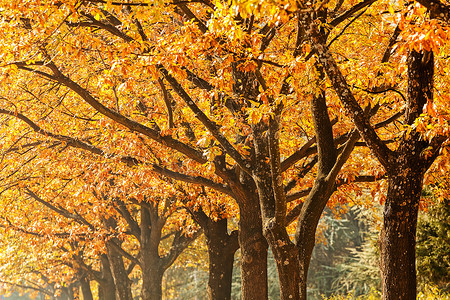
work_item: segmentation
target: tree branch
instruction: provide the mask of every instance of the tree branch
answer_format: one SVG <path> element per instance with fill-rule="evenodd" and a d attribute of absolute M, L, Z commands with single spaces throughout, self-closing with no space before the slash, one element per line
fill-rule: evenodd
<path fill-rule="evenodd" d="M 98 112 L 118 123 L 123 125 L 133 132 L 138 132 L 161 144 L 180 152 L 199 163 L 203 164 L 207 162 L 207 159 L 203 157 L 202 153 L 186 144 L 174 139 L 170 136 L 161 136 L 159 132 L 142 124 L 130 119 L 115 111 L 106 107 L 91 95 L 91 93 L 63 74 L 51 60 L 46 66 L 51 69 L 54 74 L 53 79 L 67 87 L 79 95 L 87 103 Z"/>
<path fill-rule="evenodd" d="M 392 161 L 394 157 L 393 153 L 378 136 L 370 123 L 370 119 L 359 105 L 351 91 L 349 86 L 345 78 L 339 69 L 337 64 L 326 45 L 320 42 L 321 39 L 319 31 L 316 25 L 311 23 L 308 31 L 308 35 L 312 45 L 318 55 L 319 61 L 324 67 L 325 71 L 347 112 L 353 120 L 358 130 L 370 148 L 375 154 L 377 158 L 387 171 L 393 167 Z"/>
<path fill-rule="evenodd" d="M 333 27 L 335 27 L 342 22 L 347 19 L 360 10 L 372 4 L 378 0 L 365 0 L 357 4 L 339 16 L 332 20 L 329 24 Z"/>
<path fill-rule="evenodd" d="M 72 219 L 76 221 L 80 224 L 88 226 L 91 230 L 95 231 L 95 227 L 84 218 L 80 215 L 71 213 L 67 210 L 61 207 L 57 207 L 39 197 L 32 191 L 28 188 L 25 188 L 26 192 L 26 194 L 33 198 L 35 200 L 52 210 L 61 215 L 69 219 Z"/>
<path fill-rule="evenodd" d="M 204 177 L 187 175 L 169 170 L 156 164 L 150 164 L 130 156 L 120 156 L 113 154 L 106 153 L 101 149 L 72 137 L 57 135 L 42 129 L 36 124 L 25 116 L 19 113 L 15 113 L 4 109 L 0 109 L 0 114 L 7 114 L 19 118 L 32 128 L 36 132 L 55 139 L 66 142 L 69 146 L 87 151 L 100 156 L 112 158 L 118 157 L 120 161 L 130 166 L 145 165 L 152 167 L 154 172 L 161 175 L 178 180 L 190 183 L 193 183 L 206 186 L 234 197 L 233 193 L 226 184 L 221 184 L 205 178 Z"/>
<path fill-rule="evenodd" d="M 205 115 L 201 109 L 196 105 L 191 97 L 187 93 L 181 85 L 162 65 L 158 65 L 157 67 L 164 77 L 170 84 L 175 91 L 183 100 L 188 106 L 195 115 L 198 120 L 204 125 L 213 136 L 220 144 L 229 156 L 235 160 L 236 162 L 246 173 L 251 174 L 250 165 L 244 158 L 233 146 L 220 131 L 219 127 Z"/>

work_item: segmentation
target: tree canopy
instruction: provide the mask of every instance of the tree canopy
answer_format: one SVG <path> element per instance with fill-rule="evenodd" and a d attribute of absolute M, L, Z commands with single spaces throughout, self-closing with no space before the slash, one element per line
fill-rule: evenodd
<path fill-rule="evenodd" d="M 94 298 L 88 281 L 96 281 L 103 299 L 129 300 L 139 292 L 142 299 L 161 299 L 163 274 L 202 232 L 205 236 L 209 262 L 208 298 L 230 299 L 234 254 L 240 247 L 241 299 L 267 299 L 267 250 L 270 246 L 277 267 L 281 299 L 305 299 L 307 295 L 307 276 L 320 218 L 326 206 L 338 211 L 346 205 L 360 205 L 369 210 L 374 203 L 384 204 L 383 224 L 379 239 L 383 299 L 412 299 L 416 294 L 415 249 L 417 216 L 424 182 L 434 186 L 443 199 L 447 199 L 447 186 L 440 181 L 448 172 L 449 103 L 448 64 L 449 57 L 448 28 L 450 9 L 446 3 L 423 0 L 417 2 L 361 0 L 317 1 L 300 2 L 283 0 L 185 1 L 21 0 L 0 2 L 0 131 L 1 225 L 6 239 L 11 238 L 13 246 L 4 245 L 10 252 L 22 245 L 39 264 L 23 268 L 36 288 L 51 293 L 65 282 L 79 285 L 86 300 Z M 21 278 L 9 278 L 9 284 L 19 285 Z"/>

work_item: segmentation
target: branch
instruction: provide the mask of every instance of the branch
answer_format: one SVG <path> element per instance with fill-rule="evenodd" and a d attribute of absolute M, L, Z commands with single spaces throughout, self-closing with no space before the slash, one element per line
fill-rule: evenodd
<path fill-rule="evenodd" d="M 336 180 L 336 186 L 340 186 L 345 184 L 356 183 L 369 183 L 374 182 L 381 179 L 385 178 L 387 176 L 384 174 L 379 176 L 371 175 L 360 175 L 355 177 L 352 181 L 346 180 L 340 178 Z"/>
<path fill-rule="evenodd" d="M 185 182 L 198 184 L 206 186 L 234 197 L 234 195 L 227 185 L 218 183 L 200 176 L 192 176 L 172 171 L 155 164 L 150 164 L 130 156 L 120 156 L 113 154 L 106 153 L 101 149 L 72 137 L 57 135 L 42 129 L 36 124 L 25 116 L 19 113 L 16 113 L 2 109 L 0 109 L 0 115 L 1 113 L 17 117 L 26 123 L 35 131 L 46 136 L 66 142 L 68 146 L 88 151 L 99 156 L 111 158 L 118 157 L 120 161 L 130 166 L 146 165 L 152 167 L 155 173 Z"/>
<path fill-rule="evenodd" d="M 374 182 L 385 177 L 385 175 L 378 176 L 370 175 L 360 175 L 355 177 L 352 181 L 348 181 L 340 178 L 336 180 L 336 186 L 340 186 L 345 184 L 354 183 L 367 183 Z M 308 188 L 303 190 L 287 195 L 287 202 L 291 202 L 307 196 L 310 192 L 312 188 Z"/>
<path fill-rule="evenodd" d="M 41 287 L 36 287 L 14 283 L 1 280 L 0 283 L 3 284 L 10 285 L 25 289 L 29 289 L 41 292 L 42 293 L 48 295 L 52 297 L 54 296 L 54 293 L 47 290 Z"/>
<path fill-rule="evenodd" d="M 47 234 L 43 234 L 36 232 L 27 230 L 23 228 L 21 228 L 13 224 L 12 223 L 9 219 L 2 217 L 0 218 L 5 221 L 7 222 L 9 227 L 0 224 L 0 228 L 11 228 L 16 231 L 21 232 L 25 234 L 38 237 L 43 238 L 47 236 Z M 66 238 L 75 236 L 79 237 L 83 237 L 87 236 L 83 233 L 79 234 L 66 233 L 65 232 L 61 233 L 51 233 L 51 235 L 60 238 Z"/>
<path fill-rule="evenodd" d="M 169 129 L 170 128 L 174 128 L 173 114 L 171 96 L 168 92 L 162 79 L 160 78 L 158 78 L 158 83 L 160 86 L 162 90 L 164 102 L 165 102 L 168 112 Z"/>
<path fill-rule="evenodd" d="M 77 223 L 88 226 L 91 230 L 95 231 L 95 227 L 84 218 L 77 214 L 70 213 L 69 211 L 63 208 L 59 207 L 57 207 L 44 200 L 38 196 L 28 188 L 25 188 L 26 192 L 26 194 L 33 198 L 35 200 L 52 210 L 61 215 L 69 219 L 73 219 L 73 220 L 77 221 Z"/>
<path fill-rule="evenodd" d="M 268 138 L 268 142 L 270 167 L 272 184 L 273 188 L 273 192 L 275 203 L 275 222 L 281 225 L 285 223 L 286 208 L 286 194 L 283 185 L 282 171 L 280 159 L 279 137 L 280 127 L 280 122 L 282 106 L 281 104 L 276 106 L 274 115 L 270 117 L 269 121 Z"/>
<path fill-rule="evenodd" d="M 375 2 L 377 1 L 375 0 L 365 0 L 357 4 L 339 16 L 332 20 L 329 24 L 333 27 L 335 27 L 342 22 L 360 10 L 368 6 L 369 6 Z"/>
<path fill-rule="evenodd" d="M 393 153 L 378 136 L 374 129 L 370 124 L 370 119 L 362 109 L 353 95 L 347 82 L 340 70 L 336 62 L 332 56 L 327 46 L 319 42 L 321 39 L 317 26 L 313 24 L 311 24 L 308 34 L 313 48 L 318 56 L 320 62 L 323 66 L 336 92 L 348 114 L 352 119 L 359 132 L 385 169 L 390 171 L 393 165 L 391 162 L 394 158 Z"/>
<path fill-rule="evenodd" d="M 108 240 L 107 244 L 112 246 L 118 253 L 132 262 L 138 265 L 140 265 L 138 259 L 126 251 L 119 245 L 111 239 L 109 240 Z"/>
<path fill-rule="evenodd" d="M 116 202 L 118 206 L 114 206 L 116 210 L 120 213 L 127 223 L 133 236 L 140 242 L 141 242 L 140 237 L 141 239 L 141 231 L 139 225 L 133 217 L 130 212 L 127 208 L 125 203 L 119 199 L 118 198 L 114 199 L 115 204 Z"/>
<path fill-rule="evenodd" d="M 130 119 L 115 111 L 106 107 L 91 95 L 91 93 L 63 74 L 55 64 L 51 61 L 46 64 L 54 73 L 52 79 L 64 85 L 76 93 L 92 107 L 101 114 L 126 127 L 131 131 L 140 133 L 159 143 L 169 147 L 182 153 L 199 163 L 203 164 L 207 162 L 207 159 L 203 157 L 202 153 L 186 144 L 174 139 L 170 136 L 161 136 L 159 132 L 142 124 Z"/>
<path fill-rule="evenodd" d="M 81 14 L 90 20 L 88 21 L 90 22 L 76 22 L 72 23 L 70 22 L 66 22 L 67 26 L 72 27 L 80 26 L 81 27 L 95 27 L 107 30 L 107 31 L 116 36 L 128 42 L 130 42 L 134 40 L 133 38 L 127 35 L 116 27 L 114 25 L 105 23 L 101 21 L 95 19 L 92 15 L 82 12 Z"/>
<path fill-rule="evenodd" d="M 169 251 L 162 259 L 163 263 L 162 264 L 164 267 L 166 269 L 172 265 L 172 264 L 176 259 L 189 245 L 192 242 L 200 236 L 203 232 L 203 230 L 198 230 L 190 236 L 184 234 L 180 231 L 177 232 L 173 240 L 172 245 Z"/>
<path fill-rule="evenodd" d="M 349 139 L 346 143 L 342 152 L 336 161 L 335 165 L 334 165 L 327 176 L 327 181 L 335 181 L 335 180 L 341 169 L 350 156 L 354 148 L 356 143 L 359 139 L 360 135 L 358 131 L 354 130 L 351 134 Z"/>
<path fill-rule="evenodd" d="M 386 49 L 382 58 L 381 63 L 385 63 L 389 61 L 393 47 L 397 41 L 398 36 L 400 35 L 401 31 L 399 24 L 398 24 L 395 29 L 394 32 L 389 41 L 389 43 Z"/>
<path fill-rule="evenodd" d="M 177 5 L 188 19 L 190 20 L 194 20 L 200 30 L 203 34 L 207 32 L 208 29 L 206 25 L 199 19 L 197 17 L 186 5 L 187 4 L 182 2 L 178 2 L 174 4 Z"/>
<path fill-rule="evenodd" d="M 191 71 L 185 67 L 181 67 L 183 68 L 181 69 L 185 71 L 187 75 L 187 79 L 197 86 L 199 88 L 207 91 L 211 91 L 215 89 L 215 87 L 210 84 L 210 83 Z M 240 112 L 241 110 L 240 105 L 234 101 L 234 99 L 222 91 L 221 90 L 220 97 L 224 97 L 225 101 L 224 105 L 233 113 Z"/>
<path fill-rule="evenodd" d="M 220 131 L 220 129 L 215 122 L 210 120 L 203 112 L 194 102 L 181 85 L 162 65 L 158 65 L 157 68 L 162 73 L 164 77 L 170 84 L 175 91 L 183 100 L 195 115 L 198 120 L 204 125 L 213 136 L 220 144 L 229 156 L 235 160 L 236 162 L 246 173 L 251 174 L 250 165 L 244 158 L 233 146 Z"/>
<path fill-rule="evenodd" d="M 300 214 L 301 210 L 303 206 L 303 203 L 300 203 L 291 210 L 286 216 L 285 221 L 285 225 L 286 227 L 292 223 Z"/>
<path fill-rule="evenodd" d="M 310 193 L 311 189 L 312 188 L 308 188 L 303 190 L 302 190 L 289 195 L 287 195 L 286 200 L 287 202 L 291 202 L 306 196 Z"/>
<path fill-rule="evenodd" d="M 442 3 L 438 0 L 417 0 L 420 4 L 427 8 L 430 12 L 431 18 L 436 18 L 446 22 L 450 22 L 450 5 L 447 5 Z"/>
<path fill-rule="evenodd" d="M 349 26 L 361 16 L 365 13 L 365 10 L 361 12 L 346 24 L 342 30 L 341 30 L 339 34 L 338 34 L 328 43 L 328 47 L 342 35 Z"/>
<path fill-rule="evenodd" d="M 318 162 L 318 158 L 316 154 L 306 165 L 304 164 L 297 174 L 296 174 L 294 179 L 290 180 L 285 186 L 285 192 L 287 193 L 295 187 L 299 179 L 301 179 L 305 177 L 311 170 L 316 164 Z"/>
<path fill-rule="evenodd" d="M 225 184 L 221 184 L 200 176 L 195 176 L 187 175 L 175 172 L 161 167 L 157 165 L 153 165 L 153 170 L 157 173 L 174 179 L 179 180 L 184 182 L 197 184 L 212 188 L 213 189 L 228 195 L 234 198 L 235 196 L 229 187 Z"/>
<path fill-rule="evenodd" d="M 35 131 L 35 132 L 54 139 L 65 142 L 69 146 L 77 148 L 86 150 L 92 153 L 99 155 L 104 155 L 103 151 L 90 144 L 84 142 L 76 138 L 69 137 L 64 135 L 54 134 L 41 128 L 27 117 L 20 113 L 10 111 L 4 109 L 0 109 L 0 114 L 4 114 L 12 116 L 18 118 L 24 122 Z"/>
<path fill-rule="evenodd" d="M 337 151 L 333 137 L 332 125 L 328 113 L 328 108 L 326 102 L 325 89 L 324 91 L 323 81 L 325 77 L 323 66 L 316 61 L 314 65 L 318 74 L 316 79 L 315 79 L 317 87 L 321 89 L 320 93 L 318 95 L 314 95 L 311 104 L 311 111 L 316 139 L 318 158 L 318 172 L 317 176 L 325 176 L 329 173 L 336 161 L 337 155 Z"/>
<path fill-rule="evenodd" d="M 282 172 L 286 171 L 288 169 L 298 161 L 307 156 L 316 153 L 317 149 L 314 149 L 314 152 L 310 147 L 316 142 L 316 138 L 314 135 L 314 137 L 307 141 L 308 142 L 304 145 L 302 147 L 287 158 L 281 163 L 281 168 Z M 335 118 L 331 122 L 332 125 L 336 124 L 338 120 L 339 119 Z"/>

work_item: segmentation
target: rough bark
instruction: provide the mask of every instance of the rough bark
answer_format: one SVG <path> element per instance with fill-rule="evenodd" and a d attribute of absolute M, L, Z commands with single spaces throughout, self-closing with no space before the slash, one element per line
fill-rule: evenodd
<path fill-rule="evenodd" d="M 118 300 L 132 300 L 131 286 L 131 282 L 126 271 L 122 255 L 112 246 L 107 245 L 112 242 L 106 242 L 107 249 L 107 253 L 111 266 L 112 274 L 114 279 L 116 298 Z"/>
<path fill-rule="evenodd" d="M 208 299 L 213 300 L 230 300 L 231 298 L 232 275 L 234 259 L 234 254 L 239 247 L 238 243 L 237 232 L 233 232 L 230 236 L 227 231 L 227 219 L 223 219 L 216 222 L 208 218 L 208 223 L 205 229 L 205 233 L 208 250 L 209 260 L 209 276 L 207 289 Z"/>
<path fill-rule="evenodd" d="M 165 270 L 161 268 L 159 262 L 151 259 L 144 259 L 145 263 L 142 264 L 142 277 L 143 283 L 142 281 L 141 300 L 158 300 L 162 299 L 162 281 Z"/>
<path fill-rule="evenodd" d="M 424 174 L 438 153 L 440 145 L 440 137 L 435 137 L 433 141 L 423 141 L 420 136 L 413 130 L 402 137 L 398 149 L 394 151 L 388 148 L 379 137 L 370 123 L 370 119 L 364 112 L 356 100 L 346 80 L 326 45 L 320 41 L 320 34 L 317 26 L 309 22 L 306 14 L 302 16 L 308 26 L 307 33 L 313 49 L 318 56 L 319 60 L 339 97 L 362 137 L 385 169 L 388 177 L 389 187 L 384 213 L 385 220 L 383 233 L 380 239 L 382 252 L 382 265 L 383 299 L 415 299 L 416 295 L 415 254 L 415 235 L 418 203 Z M 425 52 L 421 54 L 413 50 L 409 53 L 408 64 L 408 95 L 405 119 L 410 126 L 421 112 L 427 100 L 432 100 L 434 62 L 432 53 Z M 429 155 L 424 155 L 423 149 L 428 148 Z"/>
<path fill-rule="evenodd" d="M 387 198 L 384 209 L 384 227 L 380 237 L 381 251 L 381 260 L 382 282 L 383 299 L 416 299 L 415 243 L 417 218 L 420 196 L 422 188 L 423 173 L 421 169 L 413 168 L 409 166 L 402 166 L 399 170 L 399 176 L 393 176 L 388 178 L 389 184 Z"/>
<path fill-rule="evenodd" d="M 318 172 L 313 186 L 308 196 L 304 202 L 297 223 L 295 238 L 295 242 L 298 250 L 299 268 L 299 279 L 300 283 L 299 294 L 299 299 L 307 299 L 307 275 L 312 253 L 315 243 L 315 233 L 321 215 L 334 189 L 337 172 L 331 173 L 337 162 L 337 152 L 333 140 L 332 124 L 329 118 L 326 102 L 325 93 L 321 92 L 311 100 L 311 108 L 317 144 L 318 154 Z M 322 83 L 325 76 L 321 66 L 316 63 L 316 68 L 318 72 L 317 84 L 320 89 Z"/>
<path fill-rule="evenodd" d="M 424 149 L 430 146 L 429 142 L 423 141 L 418 133 L 412 131 L 409 135 L 405 136 L 396 151 L 395 172 L 388 173 L 388 191 L 384 209 L 384 226 L 380 236 L 381 258 L 382 284 L 383 299 L 387 300 L 398 299 L 416 299 L 416 280 L 415 257 L 416 229 L 418 209 L 423 183 L 424 174 L 433 161 L 438 149 L 432 149 L 432 155 L 424 156 Z M 427 101 L 432 99 L 434 64 L 433 54 L 429 52 L 419 53 L 413 50 L 409 53 L 408 62 L 408 94 L 406 114 L 406 122 L 411 125 L 420 114 Z"/>
<path fill-rule="evenodd" d="M 281 114 L 283 109 L 283 103 L 276 103 L 272 97 L 269 97 L 269 101 L 274 107 L 274 113 L 270 118 L 268 124 L 263 121 L 256 124 L 252 125 L 252 132 L 254 152 L 252 154 L 253 167 L 251 171 L 252 180 L 256 190 L 261 212 L 263 234 L 266 240 L 269 244 L 273 252 L 279 276 L 280 290 L 281 299 L 297 299 L 298 295 L 298 259 L 294 244 L 291 241 L 285 227 L 286 205 L 286 196 L 284 188 L 282 173 L 283 169 L 281 165 L 279 143 Z M 260 86 L 263 90 L 267 90 L 267 85 L 260 71 L 256 70 L 253 75 L 246 75 L 246 81 L 242 86 L 249 85 L 253 87 L 248 89 L 244 92 L 257 94 L 256 87 Z M 280 92 L 286 94 L 289 85 L 285 80 Z M 236 70 L 234 76 L 240 75 Z M 243 87 L 236 85 L 237 90 Z"/>
<path fill-rule="evenodd" d="M 300 282 L 301 280 L 299 270 L 299 258 L 298 251 L 295 246 L 290 240 L 285 228 L 277 225 L 279 224 L 273 224 L 276 225 L 269 230 L 265 235 L 270 245 L 276 263 L 280 287 L 280 299 L 284 299 L 288 300 L 291 299 L 295 300 L 300 299 L 299 288 Z"/>
<path fill-rule="evenodd" d="M 162 238 L 162 231 L 167 219 L 165 213 L 160 213 L 158 209 L 158 202 L 141 202 L 140 215 L 140 224 L 132 220 L 131 216 L 126 217 L 134 229 L 136 238 L 140 241 L 140 254 L 137 261 L 141 268 L 142 274 L 142 279 L 141 300 L 158 300 L 162 299 L 162 281 L 164 273 L 174 262 L 186 247 L 200 235 L 201 231 L 198 231 L 191 236 L 184 235 L 181 229 L 176 232 L 173 239 L 172 244 L 168 252 L 164 255 L 160 255 L 160 245 Z M 164 199 L 164 211 L 167 211 L 171 202 L 171 198 Z M 126 212 L 122 206 L 122 213 Z"/>
<path fill-rule="evenodd" d="M 294 300 L 299 299 L 299 287 L 300 281 L 298 263 L 298 253 L 287 232 L 284 223 L 276 222 L 274 215 L 267 214 L 269 209 L 262 209 L 263 213 L 263 232 L 265 237 L 271 248 L 275 260 L 279 278 L 280 290 L 280 299 L 292 299 Z M 258 180 L 258 189 L 261 205 L 268 204 L 273 203 L 273 199 L 270 198 L 270 190 L 271 186 L 265 181 L 270 180 L 270 177 L 262 178 L 261 176 Z"/>
<path fill-rule="evenodd" d="M 231 299 L 232 274 L 233 270 L 234 256 L 235 252 L 239 249 L 238 234 L 236 230 L 228 234 L 228 219 L 222 219 L 215 221 L 206 215 L 202 208 L 196 210 L 190 209 L 191 214 L 195 220 L 202 228 L 206 238 L 206 242 L 208 250 L 209 264 L 209 276 L 207 290 L 208 299 L 212 300 L 216 299 L 223 300 L 221 299 L 227 300 Z"/>
<path fill-rule="evenodd" d="M 252 179 L 246 173 L 240 173 L 236 179 L 232 182 L 231 187 L 236 196 L 240 211 L 239 230 L 239 234 L 238 238 L 241 251 L 241 259 L 240 263 L 241 273 L 241 300 L 263 300 L 268 298 L 267 279 L 267 252 L 268 246 L 262 232 L 262 223 L 260 205 L 255 185 Z"/>
<path fill-rule="evenodd" d="M 267 253 L 268 245 L 262 233 L 262 225 L 261 216 L 259 210 L 259 204 L 257 196 L 247 199 L 246 206 L 240 208 L 239 235 L 239 243 L 241 250 L 241 284 L 242 300 L 263 300 L 268 298 L 267 279 Z M 251 208 L 257 208 L 257 210 Z"/>

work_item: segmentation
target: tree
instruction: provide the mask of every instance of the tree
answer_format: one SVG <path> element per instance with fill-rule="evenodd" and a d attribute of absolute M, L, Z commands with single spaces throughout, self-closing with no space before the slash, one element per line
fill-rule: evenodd
<path fill-rule="evenodd" d="M 321 42 L 321 33 L 311 20 L 307 20 L 305 27 L 310 42 L 335 90 L 365 141 L 386 171 L 389 185 L 384 210 L 384 228 L 380 237 L 381 249 L 381 260 L 383 299 L 411 299 L 416 297 L 415 236 L 418 210 L 424 175 L 440 151 L 442 143 L 446 139 L 445 135 L 440 135 L 424 138 L 418 130 L 412 126 L 421 115 L 426 104 L 433 105 L 433 95 L 434 56 L 430 48 L 417 51 L 413 48 L 409 51 L 407 60 L 408 72 L 408 91 L 405 114 L 405 124 L 412 127 L 403 135 L 396 149 L 392 151 L 384 144 L 370 124 L 368 116 L 361 108 L 340 69 L 330 52 L 328 46 Z"/>
<path fill-rule="evenodd" d="M 158 175 L 204 187 L 234 198 L 239 208 L 239 237 L 243 299 L 267 299 L 267 244 L 271 246 L 278 269 L 282 299 L 305 299 L 308 267 L 314 245 L 316 228 L 323 210 L 337 186 L 354 181 L 374 181 L 381 173 L 371 160 L 356 162 L 350 155 L 361 136 L 385 169 L 391 188 L 388 192 L 386 213 L 395 208 L 412 217 L 414 213 L 424 173 L 439 151 L 440 138 L 430 139 L 426 146 L 419 136 L 424 124 L 405 132 L 388 124 L 404 114 L 403 125 L 412 125 L 431 93 L 432 55 L 415 56 L 413 51 L 409 60 L 410 77 L 406 113 L 399 109 L 402 102 L 389 92 L 406 83 L 397 72 L 385 68 L 401 30 L 386 24 L 377 12 L 388 6 L 380 1 L 373 10 L 367 8 L 375 1 L 329 3 L 333 10 L 315 1 L 306 3 L 237 1 L 232 3 L 218 1 L 138 3 L 126 4 L 106 1 L 60 2 L 27 1 L 26 6 L 21 3 L 5 4 L 3 29 L 5 33 L 2 54 L 5 62 L 2 84 L 10 90 L 4 97 L 1 111 L 9 127 L 8 134 L 17 136 L 18 128 L 33 129 L 28 145 L 21 137 L 15 139 L 22 147 L 43 141 L 93 154 L 110 168 L 104 173 L 99 165 L 90 168 L 101 175 L 100 185 L 107 183 L 108 172 L 123 172 L 129 180 L 119 186 L 124 189 Z M 414 180 L 414 197 L 410 199 L 411 207 L 405 211 L 394 204 L 404 196 L 391 189 L 405 183 L 397 171 L 409 168 L 414 164 L 410 178 Z M 344 33 L 351 28 L 357 35 L 369 30 L 373 23 L 378 30 L 375 37 L 385 45 L 384 49 L 370 47 L 369 42 L 374 36 L 367 34 L 364 39 L 348 39 Z M 355 46 L 363 47 L 337 63 L 331 52 Z M 386 217 L 386 240 L 398 241 L 389 224 L 403 221 Z M 388 258 L 385 262 L 386 294 L 398 292 L 389 288 L 391 266 Z M 411 145 L 430 154 L 420 156 L 420 151 L 403 158 Z M 292 229 L 285 228 L 298 217 L 295 239 L 291 240 Z M 397 249 L 386 247 L 384 258 L 394 257 Z M 386 145 L 393 138 L 400 138 L 394 151 Z M 342 113 L 343 107 L 348 111 L 358 132 Z M 369 74 L 376 74 L 379 85 L 370 84 Z M 412 251 L 413 235 L 409 230 L 408 250 Z M 373 96 L 374 92 L 389 99 L 384 102 Z M 416 77 L 419 69 L 425 71 L 428 76 Z M 407 228 L 416 226 L 413 216 Z M 227 197 L 217 201 L 227 206 Z M 402 65 L 398 55 L 393 63 Z M 342 67 L 348 72 L 347 78 L 342 75 Z M 348 80 L 357 89 L 358 93 L 351 89 Z M 416 89 L 420 80 L 423 89 Z M 338 175 L 343 166 L 346 173 Z M 230 257 L 235 247 L 229 247 Z"/>

